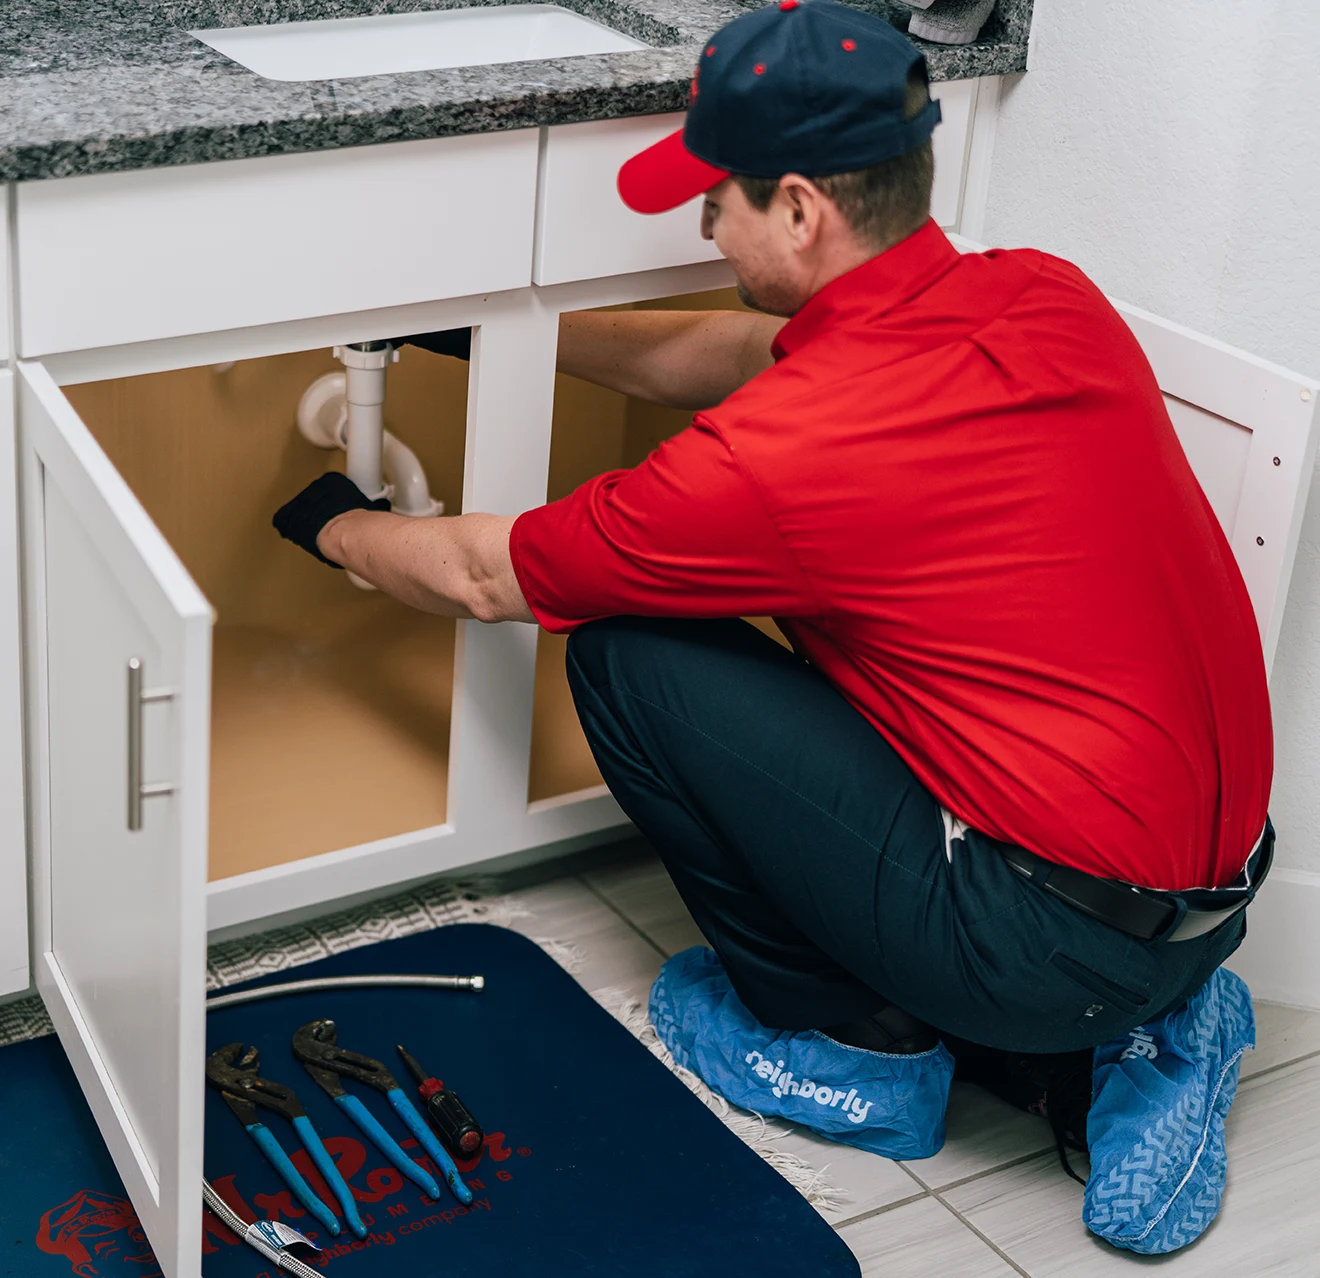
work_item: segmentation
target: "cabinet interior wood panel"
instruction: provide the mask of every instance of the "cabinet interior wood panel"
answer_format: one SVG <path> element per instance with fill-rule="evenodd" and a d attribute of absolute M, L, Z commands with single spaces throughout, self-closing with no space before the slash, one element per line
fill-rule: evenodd
<path fill-rule="evenodd" d="M 648 403 L 560 375 L 557 379 L 547 501 L 558 500 L 587 480 L 608 470 L 636 466 L 664 441 L 689 426 L 693 413 Z M 565 663 L 567 637 L 543 632 L 538 635 L 529 801 L 545 800 L 603 783 L 580 726 L 567 681 Z M 746 310 L 732 288 L 636 303 L 631 309 L 702 310 Z M 753 624 L 787 646 L 781 633 L 770 618 L 752 618 Z"/>
<path fill-rule="evenodd" d="M 379 594 L 364 592 L 277 537 L 269 522 L 275 509 L 324 469 L 342 469 L 343 453 L 316 449 L 297 433 L 293 418 L 300 394 L 316 376 L 339 367 L 328 350 L 240 362 L 226 373 L 197 368 L 69 387 L 66 394 L 217 611 L 214 643 L 209 877 L 218 879 L 441 823 L 445 818 L 455 628 L 452 620 L 420 614 Z M 452 514 L 460 509 L 466 408 L 466 364 L 409 348 L 389 373 L 386 423 L 422 459 L 433 492 Z"/>

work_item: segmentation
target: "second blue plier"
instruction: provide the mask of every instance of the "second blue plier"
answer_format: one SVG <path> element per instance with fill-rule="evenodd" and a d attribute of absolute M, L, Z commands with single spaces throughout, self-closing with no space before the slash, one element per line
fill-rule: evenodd
<path fill-rule="evenodd" d="M 206 1079 L 221 1092 L 222 1097 L 301 1203 L 334 1237 L 340 1233 L 340 1223 L 299 1172 L 272 1133 L 260 1120 L 258 1105 L 288 1117 L 316 1167 L 335 1194 L 351 1230 L 361 1239 L 367 1235 L 351 1192 L 291 1088 L 261 1077 L 259 1051 L 254 1047 L 244 1048 L 242 1043 L 232 1043 L 211 1054 L 206 1061 Z"/>
<path fill-rule="evenodd" d="M 440 1172 L 453 1195 L 464 1205 L 472 1203 L 473 1193 L 463 1181 L 454 1161 L 381 1061 L 338 1047 L 335 1022 L 322 1019 L 305 1024 L 293 1035 L 292 1052 L 318 1084 L 402 1173 L 414 1181 L 432 1198 L 439 1197 L 439 1189 L 431 1175 L 399 1146 L 358 1098 L 347 1092 L 338 1079 L 342 1076 L 364 1083 L 382 1093 Z"/>

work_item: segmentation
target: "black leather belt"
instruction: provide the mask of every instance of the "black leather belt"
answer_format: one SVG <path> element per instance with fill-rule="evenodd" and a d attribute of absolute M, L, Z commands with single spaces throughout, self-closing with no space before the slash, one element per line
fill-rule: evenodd
<path fill-rule="evenodd" d="M 1046 891 L 1096 919 L 1143 940 L 1152 940 L 1166 929 L 1178 911 L 1178 896 L 1208 897 L 1221 895 L 1198 890 L 1187 894 L 1156 891 L 1106 879 L 1048 861 L 1020 847 L 1001 844 L 1001 852 L 1010 867 Z M 1249 887 L 1222 889 L 1233 896 L 1231 903 L 1219 909 L 1189 908 L 1167 940 L 1172 942 L 1189 940 L 1212 931 L 1244 908 L 1268 873 L 1272 859 L 1273 841 L 1267 830 L 1248 863 Z"/>

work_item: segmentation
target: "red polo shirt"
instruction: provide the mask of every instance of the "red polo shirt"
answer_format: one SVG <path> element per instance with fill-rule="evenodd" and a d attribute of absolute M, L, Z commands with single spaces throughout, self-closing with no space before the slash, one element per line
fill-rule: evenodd
<path fill-rule="evenodd" d="M 540 624 L 559 633 L 598 616 L 774 616 L 791 643 L 888 739 L 939 801 L 976 829 L 1088 872 L 1164 889 L 1224 885 L 1238 874 L 1264 823 L 1273 767 L 1270 713 L 1257 622 L 1231 551 L 1179 445 L 1147 361 L 1124 322 L 1076 266 L 1033 250 L 960 256 L 934 224 L 823 288 L 780 332 L 775 364 L 630 470 L 607 473 L 515 522 L 510 548 L 517 579 Z"/>

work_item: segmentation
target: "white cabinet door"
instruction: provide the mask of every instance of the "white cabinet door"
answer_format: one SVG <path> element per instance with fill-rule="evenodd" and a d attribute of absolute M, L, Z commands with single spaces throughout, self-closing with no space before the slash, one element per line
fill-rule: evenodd
<path fill-rule="evenodd" d="M 23 991 L 29 987 L 28 879 L 25 830 L 22 720 L 20 688 L 17 510 L 14 465 L 16 457 L 13 429 L 13 374 L 0 368 L 0 995 Z"/>
<path fill-rule="evenodd" d="M 23 466 L 27 604 L 30 611 L 34 857 L 38 861 L 37 984 L 159 1261 L 169 1278 L 198 1278 L 204 1037 L 205 905 L 211 610 L 205 598 L 42 366 L 20 364 L 19 421 Z M 132 829 L 130 789 L 140 781 L 171 790 L 142 800 L 140 828 Z M 132 705 L 130 662 L 139 662 L 144 695 Z M 140 723 L 140 752 L 129 744 Z"/>
<path fill-rule="evenodd" d="M 1256 613 L 1267 667 L 1273 663 L 1320 437 L 1320 390 L 1314 380 L 1129 305 L 1115 301 L 1118 310 L 1133 331 L 1153 369 L 1175 429 L 1192 468 L 1233 550 Z"/>

